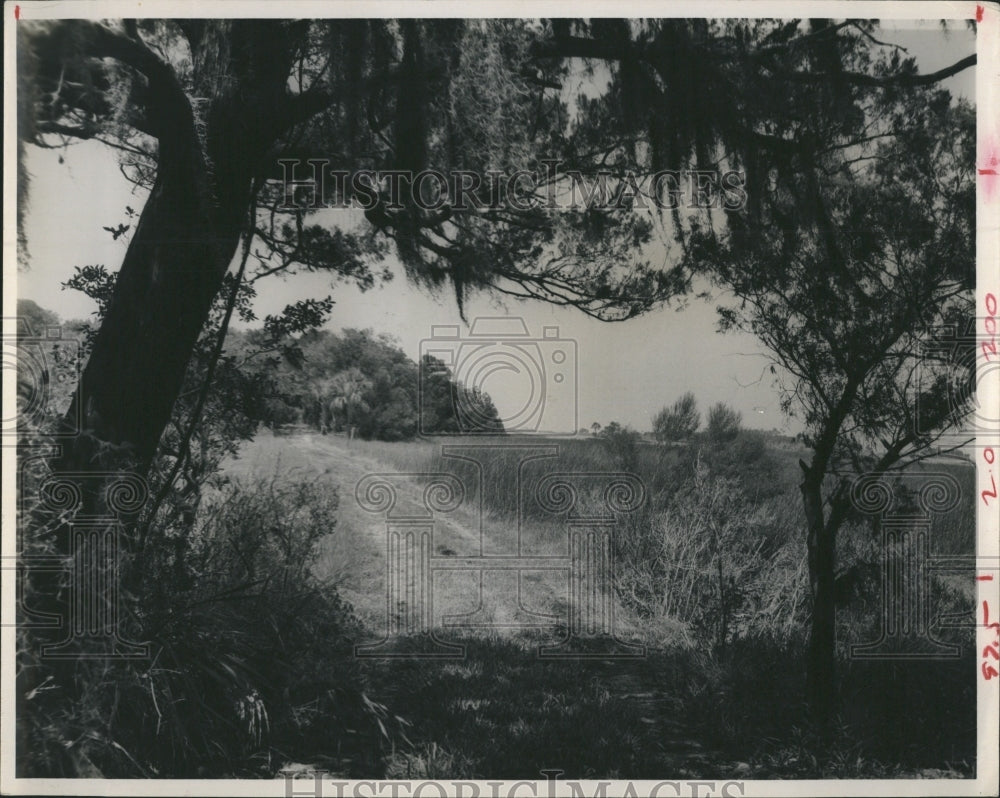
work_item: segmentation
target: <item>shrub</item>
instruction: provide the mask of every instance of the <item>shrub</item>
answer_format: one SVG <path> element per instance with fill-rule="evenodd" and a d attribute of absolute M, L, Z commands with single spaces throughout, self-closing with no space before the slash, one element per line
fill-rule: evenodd
<path fill-rule="evenodd" d="M 653 421 L 653 431 L 656 439 L 662 443 L 684 440 L 694 435 L 700 424 L 700 415 L 697 409 L 697 404 L 693 393 L 689 392 L 683 395 L 669 408 L 665 407 L 658 412 Z"/>
<path fill-rule="evenodd" d="M 739 435 L 741 428 L 742 415 L 737 411 L 720 401 L 708 410 L 706 431 L 707 437 L 714 442 L 720 442 L 732 440 Z"/>
<path fill-rule="evenodd" d="M 617 539 L 616 557 L 623 566 L 618 585 L 620 597 L 644 618 L 675 620 L 686 626 L 694 639 L 721 651 L 735 639 L 786 632 L 802 620 L 806 586 L 799 537 L 785 534 L 776 542 L 772 528 L 782 520 L 772 502 L 755 501 L 743 491 L 738 481 L 714 474 L 703 458 L 697 455 L 691 473 L 664 507 L 636 516 Z"/>
<path fill-rule="evenodd" d="M 19 775 L 132 777 L 271 776 L 289 759 L 323 762 L 346 774 L 369 774 L 378 767 L 382 745 L 402 724 L 368 696 L 352 648 L 360 630 L 350 607 L 341 600 L 335 589 L 318 581 L 311 570 L 320 541 L 334 530 L 337 494 L 313 482 L 280 484 L 275 480 L 232 484 L 206 497 L 194 527 L 157 530 L 145 555 L 156 565 L 133 572 L 127 583 L 138 612 L 127 630 L 128 638 L 150 641 L 152 656 L 148 661 L 76 662 L 70 679 L 65 672 L 54 680 L 49 663 L 38 660 L 32 640 L 24 635 L 20 654 L 22 698 Z"/>

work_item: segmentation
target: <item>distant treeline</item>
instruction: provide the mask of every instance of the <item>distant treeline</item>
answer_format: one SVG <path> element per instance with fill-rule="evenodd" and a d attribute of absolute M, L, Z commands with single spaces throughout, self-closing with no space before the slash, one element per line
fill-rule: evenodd
<path fill-rule="evenodd" d="M 361 438 L 391 441 L 411 439 L 419 433 L 445 433 L 465 431 L 460 422 L 463 410 L 474 410 L 474 416 L 495 431 L 502 432 L 504 428 L 490 396 L 456 382 L 450 370 L 442 361 L 425 355 L 422 369 L 402 351 L 392 337 L 367 330 L 347 329 L 338 334 L 324 330 L 310 331 L 272 352 L 273 346 L 264 330 L 233 331 L 227 336 L 226 351 L 238 356 L 241 351 L 248 355 L 247 368 L 268 371 L 270 389 L 263 403 L 261 421 L 271 427 L 299 423 L 327 431 L 350 431 Z"/>

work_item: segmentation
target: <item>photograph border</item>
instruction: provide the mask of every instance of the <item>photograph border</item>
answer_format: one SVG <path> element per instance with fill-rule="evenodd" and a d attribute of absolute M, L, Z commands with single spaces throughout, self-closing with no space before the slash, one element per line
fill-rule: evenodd
<path fill-rule="evenodd" d="M 151 17 L 524 17 L 577 16 L 684 17 L 788 17 L 801 15 L 804 3 L 749 0 L 693 3 L 636 2 L 625 6 L 603 0 L 581 2 L 499 2 L 376 0 L 372 2 L 321 2 L 302 0 L 280 3 L 257 0 L 208 0 L 186 3 L 146 0 L 139 2 L 70 0 L 38 3 L 29 1 L 4 5 L 4 287 L 3 298 L 4 336 L 16 312 L 17 287 L 16 140 L 16 27 L 20 19 Z M 15 777 L 15 586 L 14 573 L 17 457 L 13 443 L 2 442 L 3 567 L 0 640 L 0 793 L 14 795 L 352 795 L 391 795 L 389 780 L 332 781 L 320 787 L 307 780 L 235 780 L 26 779 Z M 976 313 L 982 314 L 988 292 L 1000 297 L 1000 175 L 985 159 L 1000 149 L 1000 6 L 983 2 L 820 2 L 808 3 L 809 17 L 978 20 L 976 81 L 977 147 L 977 234 Z M 662 777 L 681 786 L 668 788 L 658 781 L 572 780 L 583 795 L 624 795 L 630 787 L 638 795 L 647 795 L 659 784 L 658 795 L 726 794 L 746 796 L 995 795 L 1000 784 L 1000 679 L 983 680 L 977 658 L 978 726 L 977 766 L 975 779 L 801 780 L 735 781 L 731 778 L 717 779 L 708 793 L 709 780 L 676 780 L 668 773 Z M 989 641 L 980 616 L 984 602 L 1000 611 L 1000 514 L 977 503 L 977 575 L 993 577 L 977 581 L 977 652 Z M 537 780 L 445 781 L 423 787 L 419 794 L 510 795 L 562 796 L 580 793 L 539 773 Z M 980 407 L 1000 407 L 1000 369 L 992 369 L 978 385 Z M 16 382 L 3 380 L 4 418 L 16 403 Z M 977 492 L 983 488 L 985 467 L 976 448 Z M 987 442 L 1000 439 L 1000 429 L 979 435 Z M 983 190 L 984 179 L 995 183 L 988 198 Z M 399 795 L 418 794 L 399 787 Z"/>

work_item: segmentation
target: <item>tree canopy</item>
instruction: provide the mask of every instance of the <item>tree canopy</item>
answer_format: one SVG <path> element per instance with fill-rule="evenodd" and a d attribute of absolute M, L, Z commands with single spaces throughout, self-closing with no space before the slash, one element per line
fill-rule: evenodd
<path fill-rule="evenodd" d="M 811 166 L 796 180 L 761 193 L 759 203 L 772 223 L 763 229 L 746 230 L 744 220 L 733 217 L 726 236 L 707 230 L 698 234 L 689 252 L 736 301 L 720 306 L 720 328 L 750 331 L 765 345 L 787 414 L 801 415 L 810 452 L 808 462 L 800 460 L 811 582 L 814 600 L 810 676 L 814 707 L 827 717 L 834 706 L 834 576 L 837 533 L 852 508 L 851 487 L 860 475 L 883 477 L 938 452 L 934 444 L 963 420 L 962 387 L 974 379 L 976 358 L 961 354 L 975 339 L 963 340 L 973 315 L 975 276 L 975 114 L 965 102 L 954 102 L 947 91 L 930 88 L 911 92 L 876 92 L 855 140 L 838 147 L 823 144 L 807 122 L 796 149 Z M 957 351 L 942 356 L 933 346 L 950 328 Z"/>

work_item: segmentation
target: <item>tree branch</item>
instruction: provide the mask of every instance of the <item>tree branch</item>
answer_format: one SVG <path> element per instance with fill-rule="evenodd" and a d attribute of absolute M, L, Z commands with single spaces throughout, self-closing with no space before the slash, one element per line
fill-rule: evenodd
<path fill-rule="evenodd" d="M 807 83 L 829 81 L 838 81 L 850 83 L 854 85 L 885 88 L 892 87 L 914 87 L 931 85 L 954 75 L 977 63 L 977 54 L 972 54 L 944 68 L 932 73 L 908 75 L 908 74 L 880 77 L 854 72 L 797 72 L 774 70 L 776 76 L 796 82 Z"/>

